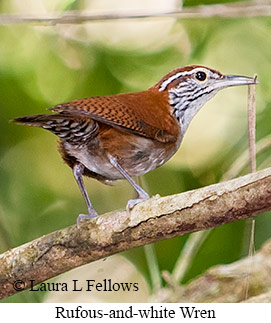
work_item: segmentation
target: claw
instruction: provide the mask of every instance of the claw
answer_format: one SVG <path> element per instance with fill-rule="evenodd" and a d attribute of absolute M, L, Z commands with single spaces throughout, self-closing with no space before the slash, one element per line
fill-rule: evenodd
<path fill-rule="evenodd" d="M 85 220 L 89 220 L 97 217 L 98 216 L 97 212 L 93 209 L 91 210 L 90 210 L 89 214 L 79 214 L 79 216 L 77 218 L 77 228 L 80 229 L 80 223 Z"/>
<path fill-rule="evenodd" d="M 145 191 L 144 194 L 140 194 L 138 198 L 136 199 L 132 199 L 127 202 L 126 208 L 126 212 L 129 214 L 131 210 L 136 204 L 137 206 L 137 204 L 149 199 L 150 198 L 148 194 Z"/>

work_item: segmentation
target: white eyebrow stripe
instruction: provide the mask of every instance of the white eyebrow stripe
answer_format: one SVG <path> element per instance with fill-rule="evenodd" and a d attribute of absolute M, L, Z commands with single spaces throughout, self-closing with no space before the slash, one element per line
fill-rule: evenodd
<path fill-rule="evenodd" d="M 210 70 L 206 69 L 208 68 L 201 67 L 197 67 L 189 71 L 181 72 L 175 74 L 170 77 L 164 81 L 161 85 L 159 89 L 159 91 L 164 91 L 170 83 L 174 81 L 176 79 L 181 78 L 179 77 L 190 75 L 197 72 L 198 71 L 203 71 L 208 75 L 210 74 Z M 212 73 L 214 74 L 214 77 L 219 78 L 219 74 L 218 76 L 216 73 Z"/>
<path fill-rule="evenodd" d="M 180 72 L 176 74 L 175 74 L 169 78 L 164 81 L 161 85 L 159 89 L 159 91 L 161 91 L 165 90 L 170 83 L 176 79 L 177 79 L 182 76 L 185 76 L 190 75 L 194 73 L 195 69 L 193 69 L 193 70 L 185 72 Z"/>

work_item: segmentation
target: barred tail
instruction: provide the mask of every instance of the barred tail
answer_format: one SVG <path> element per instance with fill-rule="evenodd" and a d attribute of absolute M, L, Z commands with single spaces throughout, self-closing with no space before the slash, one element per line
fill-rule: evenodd
<path fill-rule="evenodd" d="M 30 126 L 41 127 L 47 126 L 48 124 L 53 123 L 53 120 L 52 115 L 48 114 L 49 115 L 43 114 L 45 115 L 30 115 L 16 118 L 10 121 Z"/>
<path fill-rule="evenodd" d="M 34 115 L 19 117 L 12 120 L 14 122 L 30 126 L 39 127 L 50 131 L 56 135 L 60 138 L 64 140 L 76 143 L 82 141 L 83 142 L 96 135 L 98 129 L 98 125 L 96 122 L 89 118 L 77 116 L 74 116 L 70 114 L 58 113 L 60 114 L 50 114 Z"/>

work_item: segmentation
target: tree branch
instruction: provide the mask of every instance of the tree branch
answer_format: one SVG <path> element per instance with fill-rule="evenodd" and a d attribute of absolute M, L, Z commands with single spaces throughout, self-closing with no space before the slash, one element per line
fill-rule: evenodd
<path fill-rule="evenodd" d="M 245 303 L 271 303 L 271 293 L 269 290 L 269 292 L 261 294 L 258 295 L 250 298 L 242 302 Z M 269 288 L 270 290 L 270 285 Z"/>
<path fill-rule="evenodd" d="M 198 278 L 193 280 L 185 286 L 171 286 L 174 288 L 168 288 L 161 291 L 160 301 L 169 302 L 194 302 L 198 303 L 225 302 L 271 302 L 271 296 L 270 290 L 271 286 L 271 278 L 270 274 L 271 268 L 271 240 L 268 240 L 259 251 L 252 256 L 247 257 L 230 264 L 216 266 L 209 269 Z M 248 284 L 248 295 L 246 292 L 246 284 Z"/>
<path fill-rule="evenodd" d="M 161 240 L 213 227 L 238 220 L 251 217 L 255 214 L 266 211 L 271 209 L 271 167 L 267 169 L 232 180 L 176 195 L 164 197 L 156 196 L 145 202 L 136 205 L 128 217 L 126 212 L 117 211 L 100 216 L 90 221 L 83 222 L 79 231 L 75 225 L 49 234 L 6 252 L 0 255 L 0 299 L 18 292 L 14 289 L 14 281 L 23 280 L 26 289 L 30 287 L 30 280 L 34 280 L 36 284 L 74 268 L 119 252 Z"/>
<path fill-rule="evenodd" d="M 209 5 L 190 7 L 186 7 L 178 10 L 153 12 L 153 11 L 133 13 L 128 13 L 112 12 L 97 14 L 92 14 L 82 11 L 67 11 L 64 13 L 38 16 L 9 14 L 4 14 L 0 15 L 0 25 L 23 24 L 28 23 L 42 25 L 71 24 L 79 24 L 87 22 L 114 20 L 153 18 L 164 18 L 162 17 L 187 19 L 200 18 L 210 18 L 214 17 L 235 18 L 270 16 L 271 14 L 271 2 L 268 0 L 262 1 L 256 0 L 258 1 L 249 1 L 238 3 L 219 4 Z"/>

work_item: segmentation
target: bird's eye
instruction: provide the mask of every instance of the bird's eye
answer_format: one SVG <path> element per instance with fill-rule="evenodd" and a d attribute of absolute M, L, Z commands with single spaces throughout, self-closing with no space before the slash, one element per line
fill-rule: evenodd
<path fill-rule="evenodd" d="M 205 81 L 207 77 L 206 73 L 202 71 L 198 71 L 195 75 L 196 79 L 200 81 Z"/>

